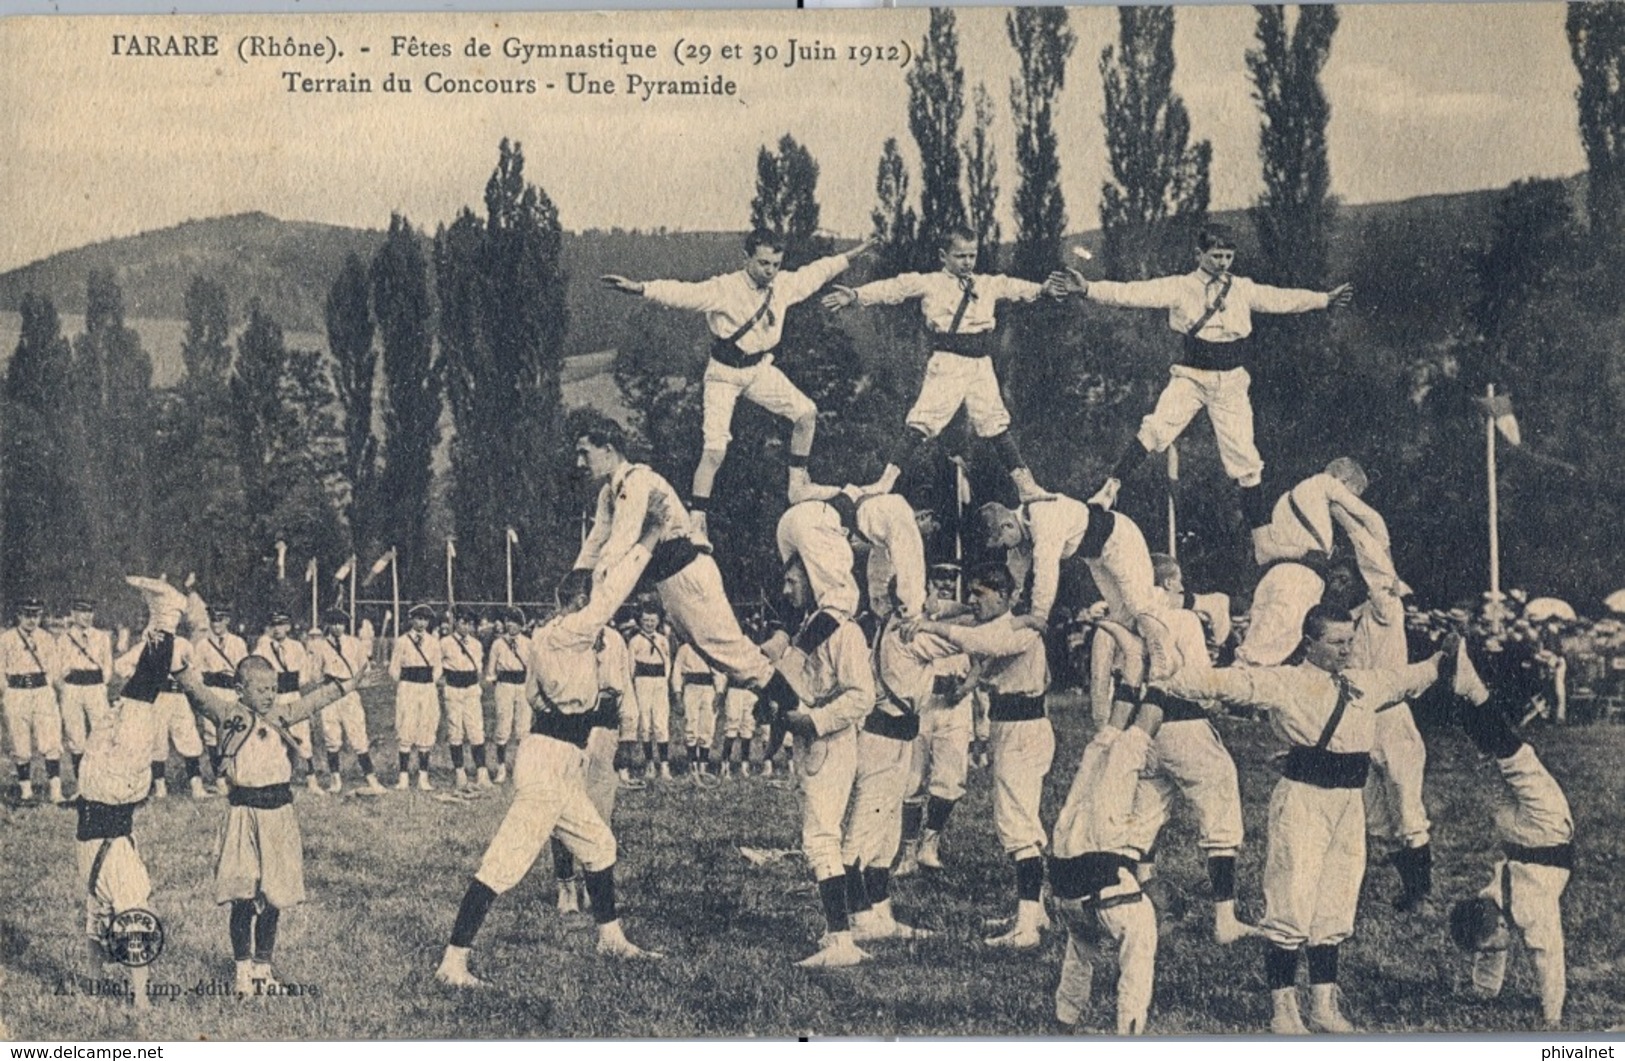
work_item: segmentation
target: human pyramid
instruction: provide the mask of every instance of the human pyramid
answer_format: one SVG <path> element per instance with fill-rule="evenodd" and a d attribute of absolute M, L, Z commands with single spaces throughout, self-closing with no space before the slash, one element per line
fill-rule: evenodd
<path fill-rule="evenodd" d="M 1457 699 L 1461 726 L 1506 780 L 1494 826 L 1504 849 L 1483 892 L 1454 906 L 1450 930 L 1472 959 L 1475 991 L 1499 993 L 1511 934 L 1520 934 L 1536 968 L 1546 1021 L 1561 1020 L 1565 983 L 1560 898 L 1572 868 L 1572 817 L 1560 787 L 1507 722 L 1504 699 L 1480 679 L 1457 637 L 1424 661 L 1408 660 L 1399 579 L 1385 522 L 1364 500 L 1366 473 L 1345 457 L 1276 496 L 1265 494 L 1247 394 L 1253 313 L 1301 313 L 1346 304 L 1352 293 L 1279 290 L 1231 274 L 1234 241 L 1214 227 L 1201 233 L 1192 273 L 1135 283 L 1092 282 L 1063 269 L 1042 284 L 974 273 L 975 237 L 954 232 L 941 249 L 942 270 L 831 290 L 827 309 L 919 300 L 934 351 L 899 444 L 876 483 L 823 486 L 807 474 L 817 409 L 774 364 L 785 310 L 828 286 L 868 244 L 786 273 L 775 233 L 751 233 L 742 270 L 699 283 L 603 278 L 616 289 L 705 314 L 714 341 L 704 383 L 704 448 L 687 501 L 651 467 L 631 461 L 619 425 L 601 420 L 575 439 L 576 461 L 600 486 L 593 526 L 560 589 L 561 611 L 525 637 L 520 615 L 484 650 L 465 617 L 447 639 L 428 633 L 432 611 L 415 607 L 390 656 L 400 754 L 395 787 L 432 789 L 428 764 L 444 704 L 458 790 L 513 784 L 513 802 L 466 889 L 435 976 L 453 987 L 481 988 L 469 955 L 488 910 L 553 844 L 562 907 L 590 906 L 603 955 L 630 960 L 659 958 L 628 940 L 617 913 L 613 808 L 641 738 L 660 777 L 671 692 L 726 733 L 717 775 L 742 764 L 754 730 L 765 729 L 764 762 L 791 736 L 802 849 L 816 883 L 826 931 L 802 968 L 840 968 L 872 959 L 862 945 L 930 937 L 893 912 L 890 878 L 941 864 L 939 840 L 964 789 L 976 702 L 984 704 L 996 834 L 1013 867 L 1015 913 L 985 945 L 1031 951 L 1056 922 L 1066 935 L 1054 1015 L 1068 1027 L 1086 1021 L 1095 966 L 1117 955 L 1116 1032 L 1146 1031 L 1157 953 L 1156 840 L 1177 796 L 1192 807 L 1211 889 L 1214 946 L 1261 938 L 1274 1033 L 1353 1032 L 1337 991 L 1339 945 L 1354 932 L 1369 830 L 1392 848 L 1401 910 L 1414 910 L 1432 890 L 1430 828 L 1422 796 L 1424 748 L 1406 703 L 1437 683 Z M 172 738 L 200 795 L 200 758 L 172 719 L 198 713 L 230 807 L 217 873 L 240 984 L 269 981 L 279 911 L 305 898 L 291 783 L 300 759 L 315 789 L 310 721 L 320 713 L 333 791 L 340 790 L 338 749 L 350 742 L 369 794 L 381 794 L 355 692 L 367 659 L 338 612 L 313 664 L 275 623 L 261 646 L 175 637 L 182 613 L 199 632 L 223 616 L 160 580 L 130 579 L 148 597 L 149 627 L 119 664 L 85 641 L 87 663 L 46 654 L 28 610 L 0 639 L 7 719 L 26 797 L 32 738 L 44 754 L 52 799 L 63 797 L 43 697 L 91 687 L 118 667 L 129 678 L 115 704 L 102 697 L 67 729 L 79 787 L 79 853 L 93 950 L 118 912 L 145 906 L 149 884 L 129 832 L 135 808 L 152 793 L 151 749 Z M 1183 346 L 1168 385 L 1102 489 L 1086 502 L 1040 488 L 1019 452 L 991 363 L 999 302 L 1076 298 L 1165 311 Z M 1206 407 L 1227 473 L 1238 482 L 1260 578 L 1241 643 L 1231 644 L 1229 599 L 1191 590 L 1174 558 L 1151 553 L 1136 522 L 1114 509 L 1118 487 L 1148 453 L 1164 451 Z M 705 517 L 740 396 L 792 420 L 788 501 L 776 534 L 795 629 L 746 633 L 724 591 Z M 987 544 L 1006 557 L 968 572 L 966 602 L 932 588 L 921 529 L 934 515 L 892 489 L 960 408 L 1005 461 L 1021 504 L 978 509 Z M 1089 696 L 1095 727 L 1057 819 L 1046 828 L 1039 800 L 1055 751 L 1045 630 L 1056 610 L 1062 564 L 1085 565 L 1105 604 L 1090 647 Z M 1244 841 L 1237 767 L 1209 719 L 1226 710 L 1263 716 L 1287 749 L 1269 809 L 1261 923 L 1236 917 L 1236 856 Z M 609 622 L 638 591 L 648 592 L 631 645 Z M 486 757 L 481 677 L 496 690 L 495 769 Z M 1307 965 L 1310 1006 L 1299 1011 L 1298 966 Z M 680 649 L 658 632 L 663 615 Z"/>

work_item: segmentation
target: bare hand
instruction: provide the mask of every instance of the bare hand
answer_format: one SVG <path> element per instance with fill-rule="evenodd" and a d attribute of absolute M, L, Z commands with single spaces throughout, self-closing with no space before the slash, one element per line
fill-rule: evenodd
<path fill-rule="evenodd" d="M 625 293 L 635 295 L 643 295 L 646 286 L 641 282 L 634 281 L 626 277 L 614 274 L 609 274 L 600 277 L 601 282 L 612 289 Z"/>
<path fill-rule="evenodd" d="M 826 310 L 838 311 L 856 303 L 857 295 L 854 289 L 841 285 L 834 285 L 834 289 L 821 300 L 821 304 Z"/>
<path fill-rule="evenodd" d="M 1352 301 L 1354 292 L 1353 285 L 1348 282 L 1335 287 L 1328 292 L 1328 308 L 1342 308 L 1348 306 Z"/>
<path fill-rule="evenodd" d="M 1062 298 L 1073 292 L 1072 281 L 1067 271 L 1059 270 L 1049 275 L 1043 285 L 1043 294 L 1053 298 Z"/>

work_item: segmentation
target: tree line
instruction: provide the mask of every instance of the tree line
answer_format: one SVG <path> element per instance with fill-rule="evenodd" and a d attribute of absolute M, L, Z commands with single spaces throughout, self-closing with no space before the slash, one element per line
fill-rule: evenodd
<path fill-rule="evenodd" d="M 427 234 L 398 214 L 370 262 L 352 254 L 332 283 L 326 306 L 327 350 L 290 349 L 271 308 L 254 301 L 234 342 L 230 293 L 207 276 L 193 277 L 186 292 L 185 379 L 159 391 L 112 275 L 90 275 L 84 333 L 68 340 L 50 299 L 30 294 L 5 382 L 0 571 L 8 597 L 112 592 L 126 570 L 196 572 L 207 594 L 263 609 L 303 595 L 277 583 L 271 549 L 282 540 L 293 558 L 321 557 L 325 573 L 354 553 L 363 565 L 394 547 L 409 597 L 441 592 L 443 538 L 453 537 L 464 595 L 495 595 L 503 583 L 504 535 L 511 526 L 521 540 L 521 595 L 540 595 L 572 557 L 588 493 L 574 476 L 560 381 L 567 320 L 557 205 L 525 175 L 521 146 L 503 141 L 482 202 Z M 1254 369 L 1259 439 L 1275 483 L 1346 452 L 1382 473 L 1372 498 L 1390 517 L 1403 570 L 1432 599 L 1460 596 L 1482 583 L 1483 416 L 1473 400 L 1489 382 L 1515 397 L 1530 439 L 1502 467 L 1508 583 L 1584 595 L 1614 588 L 1625 400 L 1618 257 L 1625 253 L 1625 17 L 1614 4 L 1571 4 L 1566 27 L 1579 76 L 1578 122 L 1589 165 L 1582 197 L 1559 181 L 1522 181 L 1504 192 L 1489 232 L 1462 234 L 1470 290 L 1437 311 L 1449 334 L 1423 342 L 1385 319 L 1383 297 L 1405 287 L 1401 262 L 1355 262 L 1367 306 L 1335 321 L 1320 315 L 1259 323 L 1266 359 Z M 915 173 L 895 139 L 880 145 L 872 220 L 879 247 L 867 276 L 937 268 L 942 233 L 964 225 L 978 236 L 978 268 L 1038 279 L 1062 264 L 1067 227 L 1054 113 L 1077 41 L 1064 8 L 1011 10 L 1004 28 L 1020 63 L 1004 95 L 1014 127 L 1013 233 L 1001 232 L 995 91 L 965 84 L 954 11 L 933 9 L 908 81 L 908 125 L 920 162 Z M 1173 8 L 1121 8 L 1116 39 L 1098 55 L 1109 178 L 1101 188 L 1102 247 L 1091 275 L 1128 280 L 1191 268 L 1191 236 L 1209 215 L 1211 143 L 1198 137 L 1174 85 Z M 1041 483 L 1087 495 L 1158 392 L 1174 343 L 1162 320 L 1045 303 L 1009 313 L 1002 371 L 1016 424 Z M 1260 6 L 1246 63 L 1258 112 L 1263 192 L 1250 210 L 1242 272 L 1271 283 L 1326 288 L 1340 225 L 1325 148 L 1330 106 L 1319 81 L 1338 28 L 1335 6 Z M 790 313 L 779 360 L 822 410 L 812 469 L 819 481 L 868 481 L 901 425 L 927 352 L 916 313 L 907 307 L 836 317 L 812 300 Z M 629 311 L 613 369 L 641 455 L 675 483 L 686 483 L 698 454 L 700 373 L 707 340 L 697 320 L 642 302 Z M 712 508 L 720 561 L 734 595 L 747 599 L 778 585 L 772 540 L 786 474 L 781 425 L 743 403 Z M 1186 437 L 1178 483 L 1142 473 L 1121 500 L 1157 544 L 1166 539 L 1165 494 L 1176 494 L 1181 554 L 1195 581 L 1243 591 L 1242 538 L 1208 433 Z M 817 159 L 790 132 L 758 150 L 756 193 L 739 220 L 784 231 L 791 269 L 835 249 L 820 232 Z M 952 556 L 958 458 L 979 501 L 1009 488 L 999 466 L 962 432 L 949 429 L 921 480 L 904 486 L 947 517 L 935 553 Z"/>

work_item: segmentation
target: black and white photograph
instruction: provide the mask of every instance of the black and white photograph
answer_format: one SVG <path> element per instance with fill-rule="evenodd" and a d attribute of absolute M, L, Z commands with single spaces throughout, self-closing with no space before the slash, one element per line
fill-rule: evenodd
<path fill-rule="evenodd" d="M 3 17 L 0 27 L 0 1038 L 32 1042 L 631 1040 L 1423 1036 L 1619 1040 L 1625 1024 L 1625 254 L 1625 2 Z"/>

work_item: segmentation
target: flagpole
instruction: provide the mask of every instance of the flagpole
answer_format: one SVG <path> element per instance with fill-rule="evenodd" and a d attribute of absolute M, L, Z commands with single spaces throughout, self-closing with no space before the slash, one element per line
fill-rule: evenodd
<path fill-rule="evenodd" d="M 389 554 L 392 586 L 392 622 L 394 627 L 393 635 L 397 637 L 401 633 L 399 623 L 401 604 L 397 562 L 398 556 L 396 548 L 392 547 Z"/>
<path fill-rule="evenodd" d="M 452 539 L 448 538 L 446 545 L 446 570 L 447 592 L 447 607 L 449 612 L 455 608 L 453 571 L 455 552 L 455 547 Z"/>
<path fill-rule="evenodd" d="M 356 614 L 357 604 L 358 555 L 352 554 L 350 561 L 350 591 L 349 600 L 350 630 L 351 636 L 355 636 L 357 628 L 357 618 Z"/>
<path fill-rule="evenodd" d="M 1498 518 L 1498 488 L 1496 430 L 1494 407 L 1495 385 L 1491 382 L 1487 387 L 1486 444 L 1487 452 L 1488 519 L 1489 539 L 1489 582 L 1492 628 L 1498 631 L 1501 626 L 1501 608 Z"/>
<path fill-rule="evenodd" d="M 956 581 L 956 600 L 964 601 L 963 546 L 964 498 L 967 492 L 965 469 L 963 462 L 956 460 L 954 464 L 955 472 L 955 497 L 956 511 L 954 547 L 955 551 Z"/>
<path fill-rule="evenodd" d="M 1169 484 L 1167 498 L 1168 555 L 1173 558 L 1177 558 L 1177 531 L 1175 490 L 1179 477 L 1179 466 L 1177 444 L 1170 444 L 1167 453 L 1167 476 Z"/>
<path fill-rule="evenodd" d="M 313 557 L 310 562 L 309 573 L 309 579 L 311 587 L 311 629 L 317 628 L 319 623 L 319 566 L 317 560 Z"/>
<path fill-rule="evenodd" d="M 514 533 L 511 527 L 505 531 L 506 561 L 506 598 L 507 604 L 510 608 L 514 602 L 513 579 L 513 543 Z"/>

